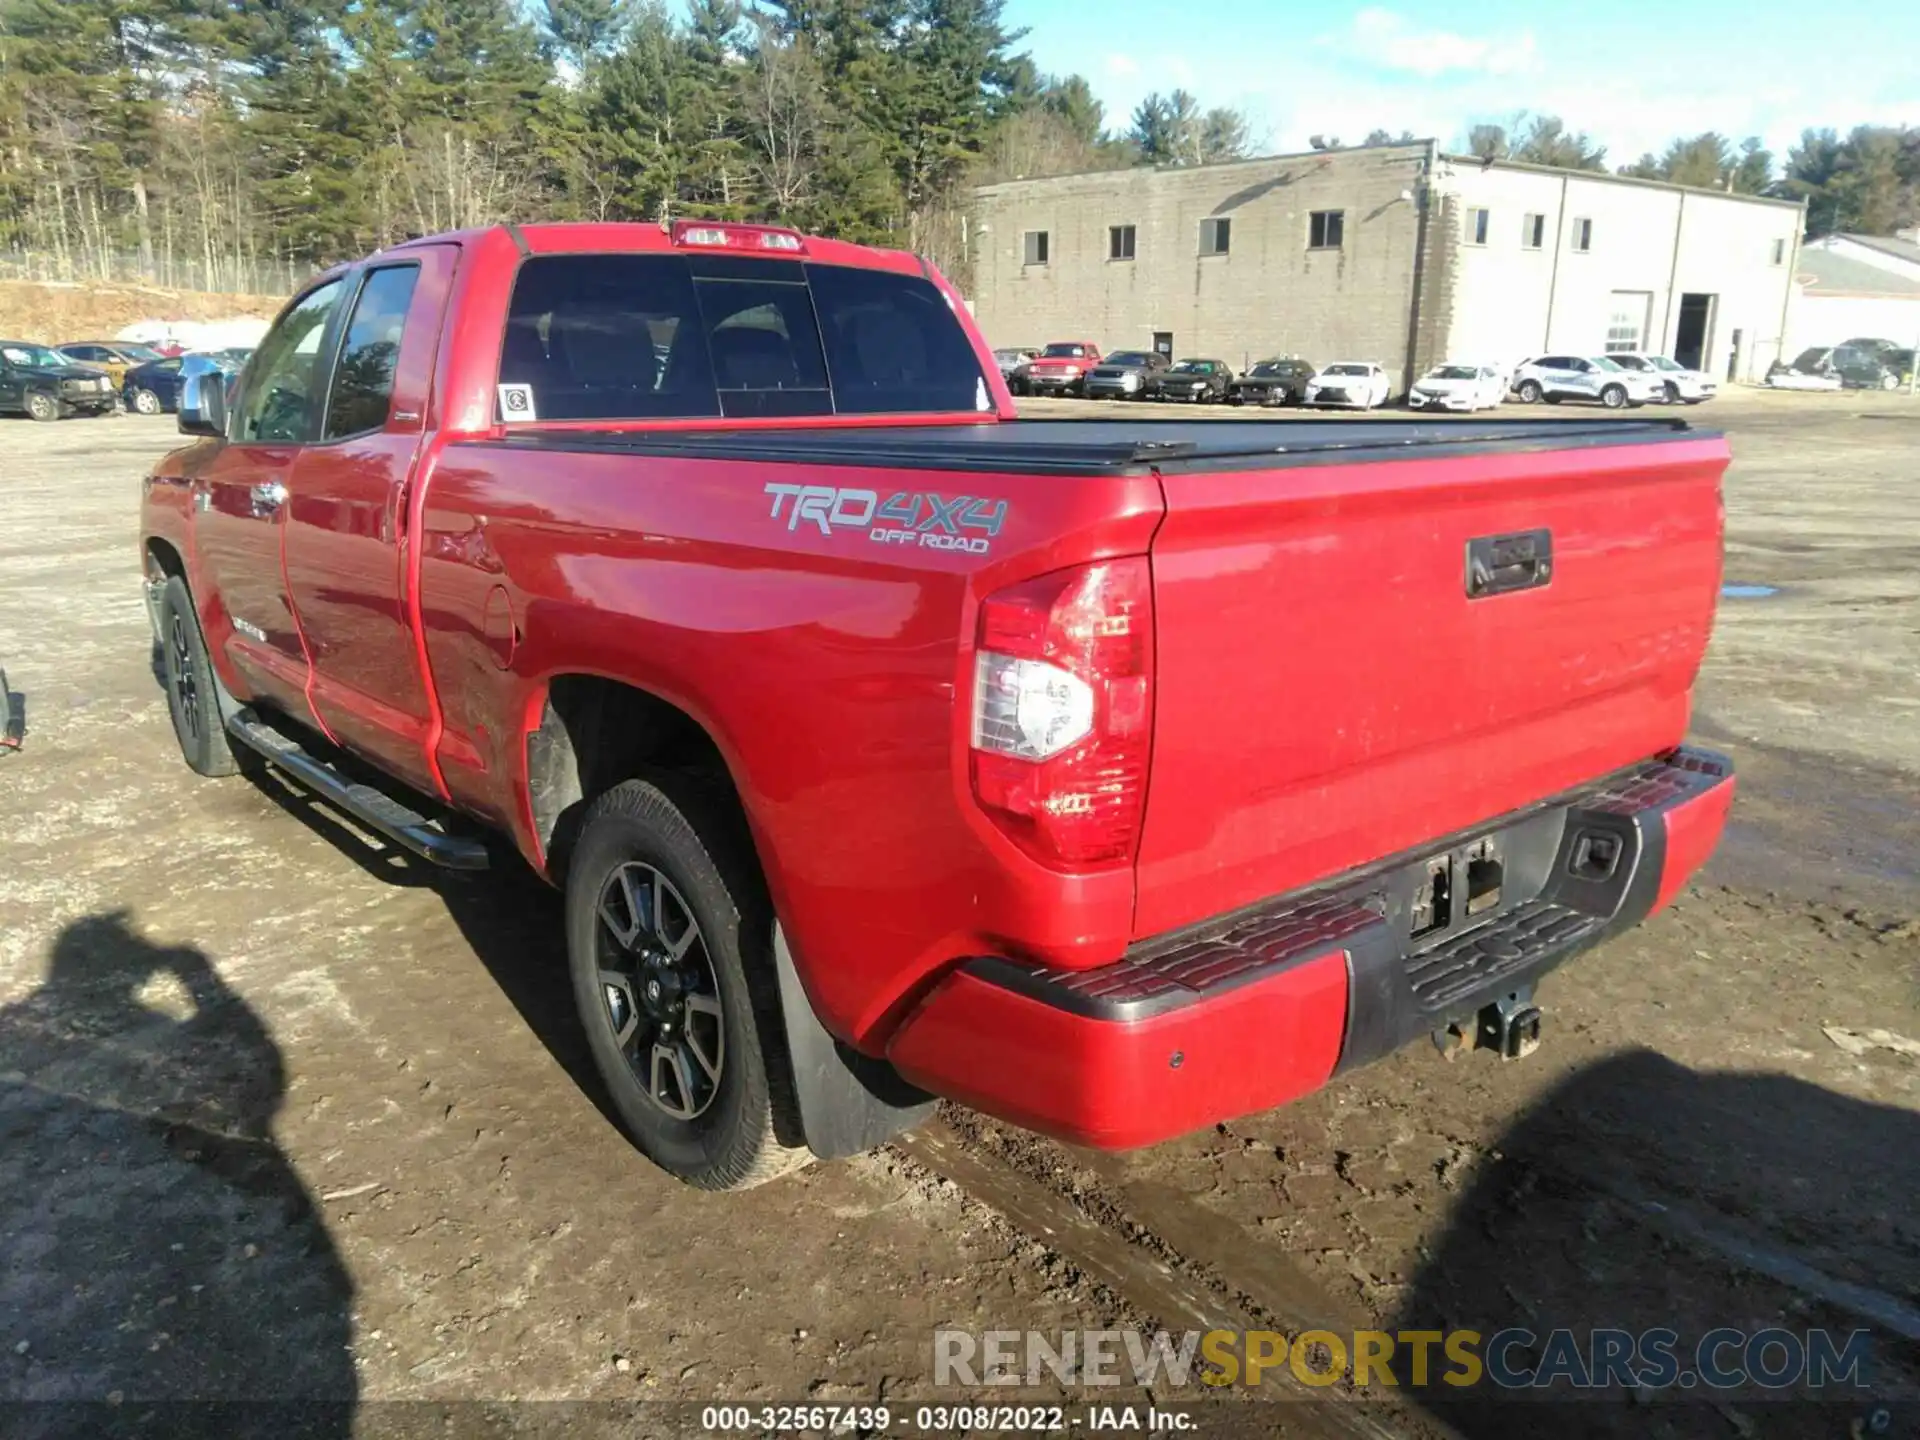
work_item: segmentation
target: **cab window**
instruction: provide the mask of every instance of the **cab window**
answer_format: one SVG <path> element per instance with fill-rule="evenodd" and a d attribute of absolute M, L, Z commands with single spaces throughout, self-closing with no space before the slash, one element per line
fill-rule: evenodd
<path fill-rule="evenodd" d="M 281 317 L 259 348 L 230 433 L 241 443 L 300 443 L 311 437 L 321 399 L 317 391 L 320 379 L 321 343 L 342 293 L 342 282 L 334 279 L 309 292 Z"/>
<path fill-rule="evenodd" d="M 333 378 L 324 431 L 325 438 L 331 440 L 380 429 L 386 424 L 391 400 L 395 369 L 409 305 L 419 273 L 417 265 L 382 268 L 368 274 L 356 299 Z"/>

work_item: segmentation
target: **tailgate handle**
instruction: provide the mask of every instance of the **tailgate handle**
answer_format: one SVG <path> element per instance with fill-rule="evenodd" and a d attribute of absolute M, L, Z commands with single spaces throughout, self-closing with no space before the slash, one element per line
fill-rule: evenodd
<path fill-rule="evenodd" d="M 1467 543 L 1465 590 L 1470 599 L 1544 586 L 1551 578 L 1552 539 L 1550 530 L 1542 528 L 1530 531 L 1474 538 Z"/>

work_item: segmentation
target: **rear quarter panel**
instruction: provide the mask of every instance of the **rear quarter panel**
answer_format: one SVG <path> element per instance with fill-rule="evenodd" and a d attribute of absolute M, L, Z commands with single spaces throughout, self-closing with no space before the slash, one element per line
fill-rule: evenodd
<path fill-rule="evenodd" d="M 1067 965 L 1116 959 L 1127 941 L 1134 887 L 1130 868 L 1071 878 L 1045 871 L 1000 838 L 972 804 L 966 762 L 970 646 L 978 597 L 1012 581 L 1099 557 L 1144 553 L 1163 507 L 1154 477 L 1071 479 L 724 462 L 455 443 L 442 453 L 421 509 L 421 623 L 446 726 L 438 757 L 454 800 L 511 828 L 534 863 L 543 863 L 528 807 L 525 743 L 556 675 L 597 674 L 645 689 L 686 711 L 717 741 L 744 804 L 801 976 L 829 1029 L 870 1047 L 900 1009 L 948 962 L 974 953 L 1021 953 Z M 802 483 L 855 492 L 1006 500 L 1006 519 L 984 555 L 873 541 L 866 526 L 795 522 L 791 497 L 776 516 L 769 487 Z M 501 606 L 509 608 L 522 636 L 507 666 L 501 666 Z"/>

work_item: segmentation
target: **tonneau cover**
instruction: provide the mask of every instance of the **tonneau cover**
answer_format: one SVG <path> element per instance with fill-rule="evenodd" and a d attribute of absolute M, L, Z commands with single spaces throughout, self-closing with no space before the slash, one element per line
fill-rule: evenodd
<path fill-rule="evenodd" d="M 945 425 L 828 425 L 815 428 L 653 429 L 546 429 L 518 427 L 501 443 L 517 447 L 795 463 L 1054 474 L 1115 474 L 1151 467 L 1177 470 L 1254 463 L 1270 467 L 1344 459 L 1385 459 L 1407 454 L 1451 454 L 1479 449 L 1548 450 L 1711 437 L 1678 420 L 1585 418 L 1516 420 L 1461 417 L 1457 419 L 1253 420 L 1242 421 L 1109 419 L 991 421 Z"/>

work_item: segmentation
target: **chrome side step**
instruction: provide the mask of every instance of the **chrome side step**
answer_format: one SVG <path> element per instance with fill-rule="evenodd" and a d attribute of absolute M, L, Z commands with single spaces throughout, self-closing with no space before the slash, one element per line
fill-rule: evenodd
<path fill-rule="evenodd" d="M 416 812 L 379 789 L 350 779 L 334 766 L 310 754 L 296 742 L 260 720 L 251 710 L 242 709 L 227 721 L 228 735 L 282 770 L 319 799 L 422 858 L 447 868 L 471 871 L 488 869 L 490 861 L 487 847 L 482 840 L 450 835 L 435 821 Z"/>

